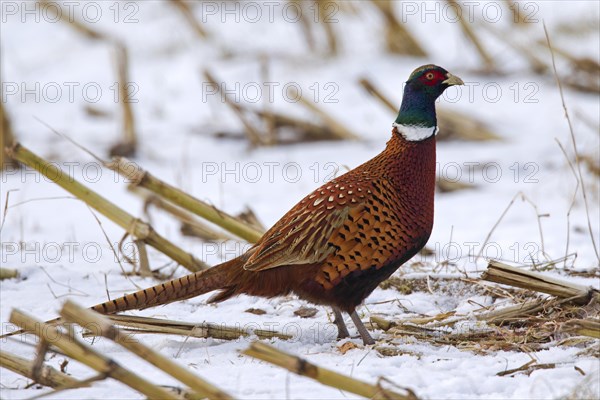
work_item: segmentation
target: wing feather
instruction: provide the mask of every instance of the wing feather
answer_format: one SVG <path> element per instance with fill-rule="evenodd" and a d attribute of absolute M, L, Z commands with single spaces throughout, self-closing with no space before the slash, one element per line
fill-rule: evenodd
<path fill-rule="evenodd" d="M 255 251 L 244 265 L 244 269 L 252 271 L 260 271 L 286 265 L 299 265 L 316 263 L 324 260 L 336 250 L 336 246 L 331 245 L 331 237 L 341 226 L 347 223 L 349 214 L 354 214 L 360 209 L 365 198 L 364 194 L 367 190 L 358 190 L 356 185 L 343 185 L 332 182 L 327 186 L 318 189 L 302 201 L 272 227 L 254 247 Z M 339 190 L 346 190 L 342 194 Z"/>

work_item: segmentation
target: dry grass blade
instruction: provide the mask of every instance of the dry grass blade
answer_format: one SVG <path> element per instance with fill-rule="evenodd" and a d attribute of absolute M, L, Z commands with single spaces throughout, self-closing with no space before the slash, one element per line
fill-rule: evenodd
<path fill-rule="evenodd" d="M 501 138 L 486 127 L 484 123 L 473 118 L 472 116 L 454 111 L 450 111 L 440 108 L 437 111 L 438 124 L 441 129 L 437 136 L 438 140 L 461 140 L 484 141 L 490 141 L 501 140 Z M 362 78 L 358 82 L 366 91 L 382 103 L 388 109 L 393 113 L 397 113 L 399 108 L 396 107 L 392 101 L 367 78 Z"/>
<path fill-rule="evenodd" d="M 324 123 L 316 123 L 312 121 L 302 119 L 270 110 L 262 110 L 240 105 L 236 105 L 240 112 L 252 114 L 265 123 L 268 134 L 262 136 L 266 137 L 264 145 L 274 144 L 285 145 L 316 141 L 347 140 L 347 135 L 343 133 L 340 135 L 331 129 L 339 125 L 332 124 L 328 125 Z M 220 136 L 234 135 L 221 131 Z M 293 133 L 293 135 L 280 134 L 285 132 Z"/>
<path fill-rule="evenodd" d="M 201 338 L 212 338 L 224 340 L 233 340 L 254 335 L 261 339 L 270 339 L 277 338 L 283 340 L 291 340 L 292 336 L 271 330 L 257 329 L 250 328 L 246 329 L 217 324 L 205 323 L 194 323 L 135 316 L 121 315 L 111 315 L 106 317 L 112 321 L 114 325 L 125 328 L 132 332 L 144 334 L 171 334 Z M 88 332 L 85 336 L 95 336 L 94 332 Z"/>
<path fill-rule="evenodd" d="M 463 18 L 466 13 L 462 9 L 459 3 L 455 0 L 446 0 L 449 6 L 454 10 L 463 31 L 471 41 L 477 50 L 485 65 L 486 72 L 491 72 L 495 70 L 495 64 L 491 56 L 482 44 L 470 23 Z"/>
<path fill-rule="evenodd" d="M 555 140 L 566 160 L 575 180 L 576 184 L 575 188 L 572 195 L 570 204 L 566 214 L 566 223 L 567 221 L 566 231 L 565 248 L 564 263 L 563 265 L 566 270 L 567 266 L 567 263 L 571 238 L 571 214 L 576 204 L 577 194 L 579 190 L 580 184 L 579 178 L 576 170 L 564 147 L 560 141 L 556 137 Z"/>
<path fill-rule="evenodd" d="M 168 213 L 179 220 L 181 224 L 180 230 L 183 235 L 197 237 L 203 240 L 211 242 L 230 240 L 234 240 L 234 237 L 225 232 L 216 230 L 199 220 L 195 215 L 172 204 L 160 197 L 152 194 L 145 197 L 144 209 L 147 214 L 151 205 Z M 137 190 L 133 186 L 129 188 L 136 193 L 141 194 L 140 192 L 146 192 L 146 190 Z"/>
<path fill-rule="evenodd" d="M 300 26 L 304 35 L 307 45 L 311 52 L 316 52 L 316 43 L 312 26 L 310 18 L 306 12 L 300 12 Z M 295 4 L 295 8 L 301 9 L 302 4 L 302 0 L 287 0 L 291 3 Z"/>
<path fill-rule="evenodd" d="M 563 332 L 573 333 L 579 335 L 591 337 L 596 339 L 600 339 L 600 319 L 593 320 L 591 319 L 574 319 L 566 322 L 562 325 L 560 330 Z"/>
<path fill-rule="evenodd" d="M 381 102 L 387 108 L 393 113 L 398 112 L 399 108 L 372 83 L 369 79 L 365 78 L 361 78 L 358 83 L 371 95 Z"/>
<path fill-rule="evenodd" d="M 382 14 L 384 18 L 386 26 L 386 43 L 388 51 L 392 53 L 409 55 L 419 57 L 425 57 L 428 55 L 418 42 L 404 26 L 396 18 L 393 7 L 396 3 L 392 1 L 384 0 L 372 0 L 372 2 Z"/>
<path fill-rule="evenodd" d="M 547 45 L 551 54 L 553 71 L 559 90 L 563 109 L 568 125 L 573 148 L 575 155 L 575 163 L 577 167 L 578 176 L 584 202 L 588 225 L 588 230 L 597 261 L 600 263 L 600 254 L 596 242 L 594 233 L 591 224 L 586 187 L 584 183 L 579 154 L 575 137 L 574 131 L 568 111 L 565 100 L 561 82 L 556 67 L 554 52 L 545 24 L 544 25 L 544 29 Z"/>
<path fill-rule="evenodd" d="M 190 26 L 199 37 L 204 39 L 208 37 L 207 32 L 203 29 L 201 24 L 195 16 L 193 10 L 187 2 L 182 0 L 172 0 L 168 2 L 178 9 L 183 15 Z"/>
<path fill-rule="evenodd" d="M 207 223 L 205 223 L 199 219 L 193 214 L 183 209 L 152 193 L 145 189 L 134 184 L 129 184 L 128 190 L 144 199 L 144 214 L 148 221 L 152 221 L 152 215 L 150 212 L 151 205 L 152 206 L 169 214 L 181 222 L 180 231 L 182 235 L 190 237 L 196 237 L 207 242 L 215 242 L 229 240 L 237 240 L 234 236 L 220 230 L 216 230 Z"/>
<path fill-rule="evenodd" d="M 18 278 L 19 274 L 17 270 L 0 267 L 0 280 Z"/>
<path fill-rule="evenodd" d="M 54 389 L 54 390 L 40 394 L 36 396 L 29 398 L 29 400 L 35 400 L 56 394 L 63 391 L 70 390 L 87 387 L 91 386 L 95 382 L 103 380 L 107 378 L 106 374 L 100 373 L 85 379 L 76 382 L 71 385 L 63 386 Z"/>
<path fill-rule="evenodd" d="M 487 269 L 482 275 L 481 279 L 497 283 L 509 285 L 540 292 L 545 293 L 562 298 L 570 298 L 574 303 L 585 304 L 591 300 L 592 296 L 596 296 L 600 301 L 600 293 L 593 288 L 568 282 L 563 280 L 550 277 L 546 275 L 511 266 L 497 261 L 490 261 Z"/>
<path fill-rule="evenodd" d="M 310 133 L 321 140 L 357 140 L 359 137 L 341 124 L 334 118 L 315 104 L 307 100 L 302 96 L 297 93 L 292 93 L 291 87 L 287 94 L 290 98 L 295 99 L 319 117 L 327 129 L 324 129 L 318 125 L 317 134 L 314 133 L 314 124 L 307 123 L 303 121 L 298 121 L 291 117 L 279 116 L 271 112 L 255 111 L 234 102 L 225 93 L 222 98 L 240 120 L 245 128 L 245 132 L 252 145 L 256 146 L 273 144 L 273 141 L 269 134 L 261 134 L 248 119 L 247 113 L 252 113 L 259 116 L 268 123 L 272 123 L 274 127 L 286 124 L 291 125 L 304 131 L 310 138 Z M 221 90 L 220 86 L 212 73 L 205 69 L 204 77 L 217 91 Z M 301 129 L 308 127 L 312 129 Z M 323 136 L 327 133 L 328 137 Z"/>
<path fill-rule="evenodd" d="M 552 302 L 548 300 L 532 300 L 511 306 L 500 308 L 502 309 L 493 310 L 476 315 L 476 320 L 485 321 L 490 324 L 500 325 L 521 319 L 521 320 L 529 316 L 534 315 L 541 311 L 543 311 L 545 307 Z"/>
<path fill-rule="evenodd" d="M 327 48 L 323 55 L 330 57 L 335 56 L 338 52 L 337 39 L 331 23 L 338 21 L 334 18 L 330 18 L 341 8 L 341 3 L 337 1 L 325 0 L 318 0 L 314 3 L 310 3 L 300 0 L 288 0 L 288 2 L 293 4 L 295 8 L 300 15 L 300 25 L 303 31 L 308 48 L 314 53 L 317 49 L 315 28 L 318 26 L 322 27 L 326 37 L 327 43 Z M 315 14 L 314 23 L 310 17 L 312 13 Z M 313 8 L 318 6 L 318 11 Z"/>
<path fill-rule="evenodd" d="M 580 121 L 592 132 L 596 134 L 599 134 L 600 130 L 600 125 L 599 121 L 595 120 L 594 120 L 593 116 L 590 115 L 581 111 L 582 110 L 575 110 L 575 114 L 576 118 Z"/>
<path fill-rule="evenodd" d="M 291 97 L 299 100 L 298 102 L 318 116 L 326 127 L 328 128 L 332 135 L 332 139 L 343 140 L 358 140 L 359 136 L 337 121 L 337 120 L 324 110 L 311 101 L 296 93 L 287 94 Z M 289 88 L 289 93 L 296 89 Z"/>
<path fill-rule="evenodd" d="M 115 45 L 117 64 L 117 76 L 119 88 L 118 89 L 119 101 L 122 111 L 122 121 L 123 137 L 122 141 L 112 146 L 110 150 L 110 155 L 114 156 L 118 155 L 123 156 L 132 156 L 136 154 L 137 141 L 137 137 L 135 129 L 135 122 L 132 108 L 133 96 L 131 89 L 135 87 L 133 83 L 129 79 L 129 58 L 127 49 L 125 45 L 117 42 Z"/>
<path fill-rule="evenodd" d="M 250 347 L 241 353 L 270 363 L 286 369 L 292 372 L 315 380 L 322 384 L 340 389 L 340 390 L 356 394 L 363 397 L 371 399 L 382 399 L 414 400 L 418 399 L 414 393 L 409 389 L 405 389 L 406 393 L 402 394 L 383 388 L 381 385 L 373 385 L 333 371 L 315 365 L 299 357 L 283 352 L 272 346 L 259 342 L 253 342 Z"/>
<path fill-rule="evenodd" d="M 267 229 L 258 218 L 254 211 L 250 208 L 246 206 L 245 210 L 236 215 L 236 218 L 244 222 L 253 227 L 257 230 L 263 233 L 267 231 Z"/>
<path fill-rule="evenodd" d="M 387 331 L 391 328 L 397 325 L 397 322 L 389 320 L 379 316 L 375 315 L 371 315 L 370 318 L 370 323 L 378 328 L 384 330 L 382 331 Z"/>
<path fill-rule="evenodd" d="M 378 316 L 371 316 L 371 322 L 375 324 L 382 329 L 386 331 L 396 326 L 406 324 L 412 324 L 423 325 L 441 321 L 443 321 L 443 324 L 431 325 L 432 326 L 451 326 L 460 319 L 456 319 L 448 320 L 456 314 L 454 311 L 443 313 L 430 317 L 420 317 L 410 318 L 404 319 L 400 321 L 390 321 Z"/>
<path fill-rule="evenodd" d="M 81 342 L 70 335 L 66 335 L 55 327 L 27 315 L 17 310 L 13 310 L 10 317 L 10 322 L 18 326 L 24 330 L 35 334 L 44 340 L 61 350 L 65 355 L 78 361 L 99 372 L 104 374 L 125 384 L 137 391 L 153 399 L 176 399 L 181 400 L 183 398 L 154 384 L 134 373 L 128 370 L 113 360 L 104 356 L 89 346 Z"/>
<path fill-rule="evenodd" d="M 330 10 L 332 7 L 335 12 L 339 9 L 339 2 L 334 0 L 320 0 L 316 3 L 318 3 L 320 19 L 319 22 L 325 32 L 326 38 L 327 38 L 328 50 L 326 54 L 329 56 L 334 56 L 338 54 L 338 48 L 336 35 L 333 29 L 333 25 L 328 19 L 328 14 L 331 14 Z"/>
<path fill-rule="evenodd" d="M 300 0 L 287 0 L 292 4 L 294 9 L 299 13 L 300 23 L 308 48 L 314 53 L 317 49 L 315 28 L 318 26 L 322 27 L 326 37 L 327 43 L 327 48 L 323 55 L 330 57 L 337 55 L 338 49 L 337 38 L 333 29 L 333 23 L 338 21 L 334 18 L 330 18 L 341 8 L 343 2 L 328 0 L 318 0 L 314 2 L 307 2 Z M 314 14 L 314 23 L 310 16 Z M 314 7 L 319 7 L 316 11 Z"/>
<path fill-rule="evenodd" d="M 107 35 L 91 28 L 89 25 L 84 23 L 73 17 L 72 12 L 63 10 L 59 3 L 48 0 L 38 0 L 39 4 L 41 4 L 45 11 L 51 14 L 47 17 L 52 19 L 57 18 L 71 27 L 76 31 L 90 39 L 99 40 L 112 40 Z"/>
<path fill-rule="evenodd" d="M 580 155 L 580 161 L 586 166 L 590 173 L 591 173 L 597 177 L 600 177 L 600 159 L 596 156 L 589 154 L 583 154 L 585 155 Z"/>
<path fill-rule="evenodd" d="M 152 271 L 150 267 L 150 263 L 146 246 L 146 244 L 141 240 L 135 239 L 134 243 L 138 251 L 139 259 L 138 266 L 139 264 L 139 272 L 141 276 L 149 277 L 153 276 Z"/>
<path fill-rule="evenodd" d="M 508 370 L 502 371 L 496 374 L 498 376 L 511 376 L 517 373 L 524 373 L 529 376 L 533 371 L 543 369 L 551 369 L 556 368 L 556 364 L 552 363 L 540 364 L 536 364 L 536 360 L 532 360 L 527 363 L 517 368 Z"/>
<path fill-rule="evenodd" d="M 505 0 L 508 9 L 512 11 L 513 17 L 514 18 L 510 19 L 514 24 L 517 24 L 522 26 L 526 26 L 527 22 L 527 18 L 528 18 L 526 13 L 520 12 L 520 9 L 521 5 L 512 0 Z"/>
<path fill-rule="evenodd" d="M 492 131 L 482 122 L 467 114 L 456 111 L 452 111 L 441 108 L 437 110 L 437 116 L 441 132 L 437 134 L 440 140 L 455 140 L 478 141 L 502 141 L 501 137 Z"/>
<path fill-rule="evenodd" d="M 572 54 L 566 50 L 556 47 L 553 44 L 551 47 L 549 40 L 537 42 L 542 46 L 547 47 L 553 54 L 557 54 L 569 61 L 572 72 L 563 78 L 564 83 L 570 87 L 577 90 L 590 93 L 600 93 L 600 63 L 595 59 L 588 57 L 579 57 Z"/>
<path fill-rule="evenodd" d="M 268 119 L 272 121 L 275 129 L 288 128 L 292 129 L 298 133 L 299 138 L 285 143 L 282 138 L 278 138 L 278 144 L 294 143 L 308 141 L 335 140 L 344 140 L 346 137 L 339 137 L 326 125 L 316 123 L 291 116 L 275 112 L 271 112 L 267 113 L 263 111 L 246 108 L 247 111 L 253 112 L 262 119 Z"/>
<path fill-rule="evenodd" d="M 149 347 L 144 345 L 136 340 L 132 339 L 130 335 L 125 335 L 118 329 L 113 326 L 108 318 L 93 311 L 77 305 L 71 301 L 67 301 L 59 314 L 67 321 L 76 323 L 83 327 L 88 327 L 93 326 L 95 331 L 101 335 L 117 343 L 156 367 L 167 373 L 186 385 L 199 394 L 210 399 L 232 399 L 232 397 L 206 381 L 195 375 L 185 368 L 160 354 Z"/>
<path fill-rule="evenodd" d="M 15 145 L 7 150 L 10 156 L 40 173 L 87 204 L 124 229 L 130 234 L 160 251 L 189 270 L 195 272 L 207 268 L 208 266 L 155 232 L 150 225 L 134 217 L 108 200 L 81 184 L 55 165 L 46 161 L 19 144 Z"/>
<path fill-rule="evenodd" d="M 34 381 L 38 384 L 54 388 L 79 386 L 81 388 L 80 381 L 72 377 L 49 366 L 43 365 L 38 374 L 33 374 L 34 362 L 10 353 L 0 351 L 0 367 L 5 368 Z"/>
<path fill-rule="evenodd" d="M 492 34 L 495 38 L 504 42 L 522 55 L 528 62 L 533 72 L 537 74 L 545 74 L 548 70 L 549 66 L 536 55 L 532 46 L 521 40 L 516 40 L 512 38 L 511 32 L 501 31 L 499 27 L 494 24 L 483 23 L 479 25 Z"/>
<path fill-rule="evenodd" d="M 0 129 L 2 130 L 0 134 L 0 171 L 5 170 L 9 168 L 12 170 L 18 168 L 18 163 L 5 153 L 4 149 L 12 146 L 16 141 L 8 115 L 4 107 L 6 102 L 2 101 L 0 104 Z M 1 84 L 2 88 L 5 86 Z"/>
<path fill-rule="evenodd" d="M 454 180 L 451 180 L 444 177 L 438 177 L 436 180 L 436 188 L 442 193 L 449 193 L 462 190 L 471 189 L 475 188 L 475 185 Z"/>
<path fill-rule="evenodd" d="M 230 99 L 226 92 L 222 96 L 222 98 L 225 102 L 236 115 L 244 127 L 246 135 L 253 146 L 256 146 L 268 144 L 266 135 L 262 135 L 252 124 L 245 115 L 242 107 L 238 104 Z M 206 80 L 219 92 L 221 91 L 221 86 L 217 82 L 217 80 L 211 72 L 207 70 L 204 70 L 203 74 Z"/>
<path fill-rule="evenodd" d="M 219 226 L 229 232 L 239 237 L 252 243 L 256 242 L 262 237 L 262 233 L 249 225 L 222 211 L 194 197 L 171 185 L 160 180 L 141 168 L 136 164 L 124 158 L 119 157 L 115 157 L 111 163 L 104 163 L 106 167 L 118 173 L 128 179 L 133 186 L 139 186 L 149 190 L 153 193 L 164 198 L 180 207 L 197 215 Z"/>
<path fill-rule="evenodd" d="M 275 126 L 272 109 L 273 104 L 267 96 L 264 96 L 261 103 L 264 114 L 263 120 L 265 135 L 265 142 L 269 145 L 274 145 L 278 143 L 278 138 Z M 263 82 L 267 82 L 271 81 L 270 72 L 270 58 L 262 53 L 260 56 L 260 75 Z M 303 17 L 300 22 L 303 22 L 305 18 Z"/>
<path fill-rule="evenodd" d="M 190 237 L 195 237 L 200 239 L 206 242 L 218 242 L 222 241 L 235 240 L 234 238 L 226 233 L 219 232 L 213 229 L 209 226 L 199 221 L 193 222 L 183 222 L 180 227 L 180 231 L 182 235 Z"/>
<path fill-rule="evenodd" d="M 489 241 L 492 235 L 501 222 L 508 212 L 512 207 L 519 196 L 523 196 L 521 192 L 519 192 L 513 196 L 509 203 L 491 229 L 488 233 L 475 259 L 476 262 L 483 255 L 483 250 Z"/>
<path fill-rule="evenodd" d="M 552 260 L 546 255 L 541 219 L 548 216 L 548 214 L 541 214 L 535 202 L 534 202 L 522 192 L 519 192 L 515 194 L 494 225 L 488 233 L 476 257 L 475 261 L 477 261 L 481 256 L 486 246 L 494 232 L 495 231 L 514 204 L 519 197 L 524 202 L 528 203 L 533 209 L 535 211 L 540 237 L 541 246 L 540 253 L 548 259 L 547 265 L 553 266 L 557 261 Z"/>

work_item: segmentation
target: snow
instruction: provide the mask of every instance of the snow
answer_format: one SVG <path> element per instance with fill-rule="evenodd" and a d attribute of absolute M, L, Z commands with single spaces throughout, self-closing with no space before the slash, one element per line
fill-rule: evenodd
<path fill-rule="evenodd" d="M 425 63 L 437 63 L 463 79 L 468 86 L 447 93 L 437 106 L 475 115 L 506 140 L 502 142 L 441 142 L 438 146 L 439 175 L 475 184 L 477 189 L 436 195 L 435 227 L 428 246 L 439 251 L 433 256 L 414 258 L 430 266 L 416 273 L 425 276 L 476 275 L 486 267 L 485 257 L 530 264 L 532 256 L 541 263 L 571 254 L 565 266 L 577 269 L 599 268 L 587 227 L 588 220 L 580 191 L 568 219 L 576 181 L 556 141 L 573 157 L 571 138 L 554 78 L 528 73 L 524 59 L 482 29 L 478 30 L 507 75 L 502 76 L 479 74 L 480 59 L 456 23 L 434 15 L 405 14 L 407 26 L 432 55 L 427 60 L 386 54 L 380 15 L 360 2 L 350 3 L 362 13 L 338 12 L 333 26 L 341 43 L 338 57 L 326 57 L 323 32 L 317 31 L 317 54 L 308 51 L 300 24 L 287 22 L 277 5 L 271 22 L 262 2 L 263 18 L 253 23 L 249 13 L 236 24 L 235 15 L 207 15 L 204 27 L 214 36 L 209 42 L 198 39 L 177 11 L 164 2 L 101 2 L 102 16 L 92 27 L 125 41 L 130 53 L 130 77 L 138 89 L 133 106 L 141 144 L 135 161 L 151 173 L 233 214 L 250 205 L 268 227 L 308 192 L 340 171 L 355 167 L 384 149 L 394 117 L 356 84 L 360 77 L 367 76 L 399 106 L 403 83 L 413 69 Z M 551 346 L 528 354 L 501 350 L 487 356 L 449 346 L 437 347 L 409 336 L 396 339 L 405 354 L 388 358 L 361 346 L 341 355 L 328 311 L 321 306 L 315 318 L 301 319 L 292 312 L 305 303 L 294 298 L 265 299 L 243 296 L 215 306 L 204 304 L 209 295 L 134 314 L 175 320 L 261 326 L 295 334 L 294 341 L 273 340 L 271 344 L 318 364 L 372 383 L 383 375 L 397 385 L 411 388 L 422 398 L 488 399 L 503 398 L 553 399 L 566 396 L 580 386 L 589 388 L 588 396 L 600 398 L 598 359 L 578 355 L 579 347 Z M 43 126 L 38 119 L 104 157 L 120 135 L 120 108 L 114 101 L 115 53 L 107 43 L 85 39 L 65 24 L 8 12 L 7 4 L 15 4 L 20 12 L 26 3 L 2 2 L 2 98 L 20 142 L 71 172 L 73 176 L 135 216 L 145 217 L 141 199 L 127 191 L 125 179 L 99 167 L 92 158 Z M 139 276 L 125 279 L 102 230 L 116 249 L 124 233 L 121 229 L 39 175 L 23 170 L 2 174 L 0 204 L 9 206 L 2 220 L 2 267 L 19 269 L 20 279 L 1 281 L 0 316 L 4 333 L 13 307 L 40 318 L 53 318 L 67 297 L 85 306 L 105 301 L 107 289 L 112 298 L 156 282 Z M 253 338 L 228 342 L 147 335 L 139 339 L 240 399 L 355 397 L 238 354 Z M 214 138 L 214 131 L 241 132 L 242 126 L 217 95 L 208 93 L 201 70 L 208 68 L 245 104 L 252 101 L 257 83 L 263 92 L 255 107 L 270 101 L 260 65 L 268 58 L 269 82 L 276 82 L 269 107 L 298 116 L 308 115 L 300 106 L 285 99 L 284 84 L 300 85 L 304 96 L 317 97 L 320 106 L 362 137 L 358 142 L 328 142 L 250 149 L 246 140 Z M 526 44 L 544 38 L 542 20 L 546 23 L 555 46 L 598 60 L 600 49 L 597 28 L 600 5 L 594 2 L 531 2 L 537 21 L 520 30 L 509 25 L 508 9 L 497 25 Z M 493 300 L 473 293 L 414 292 L 405 296 L 392 289 L 376 289 L 359 311 L 365 321 L 371 313 L 393 318 L 429 316 L 448 311 L 468 313 Z M 580 153 L 599 157 L 599 97 L 564 89 Z M 211 265 L 241 253 L 246 244 L 230 242 L 217 246 L 181 236 L 178 224 L 165 214 L 151 211 L 151 222 L 158 232 Z M 173 379 L 106 340 L 96 340 L 94 348 L 156 383 L 178 385 Z M 63 392 L 49 398 L 139 398 L 143 396 L 111 379 L 86 388 Z M 20 376 L 0 368 L 0 397 L 7 399 L 29 398 L 42 392 Z M 600 241 L 600 183 L 584 169 L 591 224 L 597 245 Z M 1 341 L 2 350 L 28 357 L 33 356 L 32 337 Z M 533 356 L 539 363 L 557 363 L 556 367 L 508 377 L 495 374 L 528 363 Z M 174 270 L 167 257 L 150 249 L 151 267 Z M 517 199 L 493 232 L 481 258 L 474 259 L 511 199 Z M 92 376 L 92 371 L 72 361 L 66 371 L 76 377 Z M 93 118 L 84 111 L 87 105 L 108 113 L 108 118 Z M 598 280 L 569 277 L 574 282 L 599 287 Z M 483 2 L 474 9 L 478 22 L 485 3 L 504 7 L 502 2 Z M 569 66 L 558 57 L 557 68 L 562 76 L 569 74 Z M 583 33 L 573 34 L 563 29 L 580 21 Z M 198 17 L 207 5 L 223 6 L 221 2 L 204 2 L 195 6 Z M 91 104 L 92 88 L 102 89 L 97 102 Z M 47 364 L 58 367 L 64 357 L 55 355 Z M 265 315 L 245 313 L 247 308 L 262 308 Z M 123 22 L 133 10 L 138 23 Z M 538 55 L 548 63 L 550 55 L 541 48 Z M 80 17 L 83 4 L 76 2 L 75 15 Z M 446 3 L 427 3 L 442 10 Z M 73 99 L 69 99 L 69 85 L 74 85 Z M 56 86 L 62 91 L 54 103 Z"/>

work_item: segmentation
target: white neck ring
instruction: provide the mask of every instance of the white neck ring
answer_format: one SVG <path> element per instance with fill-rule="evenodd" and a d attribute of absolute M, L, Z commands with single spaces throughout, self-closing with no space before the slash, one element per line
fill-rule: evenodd
<path fill-rule="evenodd" d="M 416 125 L 405 125 L 394 122 L 392 126 L 396 128 L 399 133 L 408 141 L 421 141 L 433 136 L 437 135 L 439 131 L 438 126 L 428 127 Z"/>

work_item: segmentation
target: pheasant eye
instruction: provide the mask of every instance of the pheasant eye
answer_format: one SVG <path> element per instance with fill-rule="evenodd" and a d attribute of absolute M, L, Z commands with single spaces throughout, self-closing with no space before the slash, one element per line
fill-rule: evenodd
<path fill-rule="evenodd" d="M 425 75 L 425 76 L 428 80 L 432 80 L 434 77 L 435 76 L 433 72 L 430 72 Z"/>

